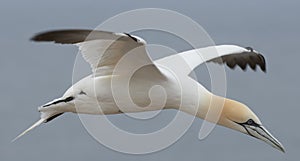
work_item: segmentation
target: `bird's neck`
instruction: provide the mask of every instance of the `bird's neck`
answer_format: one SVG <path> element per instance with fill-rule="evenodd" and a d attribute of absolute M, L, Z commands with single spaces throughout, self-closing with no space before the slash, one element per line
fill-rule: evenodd
<path fill-rule="evenodd" d="M 205 93 L 207 94 L 202 94 L 199 100 L 200 100 L 198 105 L 196 106 L 185 106 L 180 109 L 182 111 L 205 120 L 213 123 L 217 123 L 222 125 L 226 119 L 226 111 L 227 111 L 235 107 L 240 106 L 241 103 L 238 102 L 227 98 L 215 95 L 209 92 Z"/>
<path fill-rule="evenodd" d="M 203 103 L 205 104 L 200 104 L 199 108 L 198 108 L 196 116 L 200 118 L 210 122 L 217 123 L 222 120 L 223 116 L 224 118 L 224 112 L 223 114 L 224 109 L 228 107 L 229 105 L 228 103 L 229 99 L 219 96 L 212 94 L 208 95 L 207 94 L 206 101 Z"/>
<path fill-rule="evenodd" d="M 244 122 L 248 119 L 243 117 L 246 116 L 241 114 L 246 113 L 252 113 L 252 111 L 244 104 L 240 102 L 234 100 L 212 94 L 205 99 L 209 100 L 207 101 L 203 105 L 198 108 L 196 116 L 197 117 L 201 118 L 207 121 L 231 128 L 234 128 L 228 125 L 232 125 L 231 121 L 234 120 L 241 120 L 239 121 Z M 255 116 L 254 113 L 253 116 Z"/>

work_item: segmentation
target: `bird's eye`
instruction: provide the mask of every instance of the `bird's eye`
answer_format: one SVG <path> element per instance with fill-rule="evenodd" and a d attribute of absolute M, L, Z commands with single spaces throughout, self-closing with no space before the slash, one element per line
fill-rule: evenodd
<path fill-rule="evenodd" d="M 254 125 L 256 123 L 251 119 L 250 118 L 247 122 L 248 125 Z"/>

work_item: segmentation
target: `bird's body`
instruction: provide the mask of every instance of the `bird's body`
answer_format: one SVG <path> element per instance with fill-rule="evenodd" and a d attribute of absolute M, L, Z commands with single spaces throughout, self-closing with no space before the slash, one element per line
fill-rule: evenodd
<path fill-rule="evenodd" d="M 233 129 L 260 139 L 266 142 L 279 150 L 284 151 L 283 146 L 270 133 L 266 131 L 258 117 L 245 105 L 240 102 L 217 96 L 213 94 L 192 78 L 188 76 L 193 69 L 205 62 L 226 63 L 231 69 L 238 65 L 244 70 L 248 64 L 255 71 L 257 64 L 265 72 L 265 61 L 262 55 L 251 48 L 245 48 L 233 45 L 221 45 L 191 50 L 157 60 L 153 62 L 149 57 L 145 48 L 146 42 L 139 37 L 124 33 L 114 33 L 101 31 L 81 30 L 59 30 L 39 34 L 32 39 L 35 41 L 53 41 L 57 43 L 68 44 L 76 44 L 82 53 L 85 60 L 91 65 L 93 73 L 79 81 L 69 88 L 62 97 L 54 100 L 40 107 L 41 119 L 24 132 L 20 134 L 17 138 L 44 122 L 47 122 L 66 112 L 103 115 L 126 113 L 130 113 L 168 109 L 177 109 L 195 116 L 204 119 L 209 109 L 215 109 L 221 112 L 220 118 L 216 120 L 208 118 L 208 121 L 214 122 L 226 127 Z M 223 106 L 215 106 L 221 102 Z"/>
<path fill-rule="evenodd" d="M 128 76 L 116 75 L 107 75 L 95 77 L 90 75 L 82 79 L 69 88 L 62 97 L 54 100 L 40 107 L 38 111 L 42 112 L 55 111 L 55 113 L 60 113 L 67 112 L 87 114 L 105 115 L 123 113 L 130 113 L 150 111 L 165 109 L 180 109 L 181 106 L 183 111 L 184 110 L 195 108 L 193 111 L 202 108 L 208 108 L 210 100 L 208 98 L 214 95 L 196 81 L 190 78 L 186 80 L 189 83 L 179 83 L 175 75 L 161 67 L 162 76 L 154 77 L 150 74 L 140 76 L 139 73 L 145 73 L 143 72 L 136 72 L 131 78 L 129 88 L 131 100 L 140 108 L 136 108 L 126 105 L 128 100 L 117 99 L 118 103 L 124 105 L 122 109 L 117 105 L 112 89 L 113 88 L 117 91 L 123 87 L 118 87 L 118 85 L 123 86 L 123 84 L 116 84 L 126 78 Z M 167 93 L 164 93 L 167 97 L 163 106 L 156 105 L 155 102 L 151 106 L 147 106 L 150 104 L 149 91 L 154 85 L 158 85 Z M 77 98 L 75 102 L 71 98 L 70 101 L 62 101 L 59 103 L 54 103 L 61 100 L 65 100 L 71 97 Z M 155 100 L 161 99 L 161 95 L 154 95 L 150 97 Z M 190 107 L 189 103 L 198 101 L 199 103 L 198 107 L 194 107 L 193 103 Z M 196 95 L 191 92 L 198 88 L 199 93 Z M 184 94 L 182 88 L 186 89 Z M 114 83 L 112 88 L 112 81 L 117 83 Z M 181 102 L 187 103 L 182 105 Z M 186 99 L 183 102 L 182 99 Z"/>

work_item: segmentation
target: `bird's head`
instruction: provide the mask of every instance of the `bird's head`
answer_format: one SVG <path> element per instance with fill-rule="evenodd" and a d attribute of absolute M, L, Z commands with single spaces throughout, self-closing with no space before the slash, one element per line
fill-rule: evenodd
<path fill-rule="evenodd" d="M 273 136 L 272 136 L 270 132 L 268 132 L 259 119 L 251 109 L 245 105 L 239 102 L 233 100 L 227 99 L 226 98 L 224 105 L 223 111 L 220 119 L 218 123 L 219 124 L 221 125 L 235 130 L 246 134 L 263 141 L 275 148 L 283 152 L 285 152 L 283 145 Z"/>

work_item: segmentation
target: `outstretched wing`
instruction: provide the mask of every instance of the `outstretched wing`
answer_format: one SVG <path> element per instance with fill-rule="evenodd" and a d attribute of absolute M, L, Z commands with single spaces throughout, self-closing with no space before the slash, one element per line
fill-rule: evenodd
<path fill-rule="evenodd" d="M 188 74 L 198 66 L 206 62 L 213 62 L 221 64 L 226 63 L 226 65 L 233 69 L 235 66 L 239 66 L 241 69 L 245 70 L 248 64 L 253 70 L 256 70 L 256 66 L 260 67 L 262 71 L 266 72 L 266 63 L 264 57 L 256 51 L 249 47 L 244 48 L 239 46 L 233 45 L 220 45 L 218 46 L 213 46 L 202 48 L 187 51 L 174 55 L 169 56 L 155 61 L 156 63 L 167 66 L 170 66 L 171 62 L 182 62 L 182 64 L 188 66 L 184 70 L 180 69 L 186 74 Z M 179 66 L 175 66 L 171 68 L 176 68 Z M 172 69 L 175 70 L 177 69 Z"/>
<path fill-rule="evenodd" d="M 242 70 L 246 70 L 247 65 L 250 66 L 251 69 L 256 70 L 256 67 L 259 66 L 262 71 L 266 72 L 266 65 L 265 58 L 259 53 L 255 52 L 252 48 L 248 47 L 244 48 L 246 49 L 240 49 L 240 51 L 237 50 L 237 51 L 227 55 L 224 55 L 219 58 L 215 58 L 207 62 L 214 62 L 220 64 L 226 64 L 229 68 L 233 69 L 237 66 L 239 66 Z"/>
<path fill-rule="evenodd" d="M 127 53 L 132 51 L 134 52 L 138 52 L 138 56 L 132 57 L 129 63 L 131 62 L 143 64 L 152 64 L 152 61 L 147 52 L 145 46 L 146 42 L 142 39 L 136 36 L 131 35 L 126 33 L 116 33 L 104 31 L 94 30 L 57 30 L 55 31 L 49 31 L 35 35 L 32 39 L 34 41 L 52 41 L 56 43 L 67 44 L 74 44 L 78 46 L 82 54 L 84 59 L 89 63 L 94 73 L 102 75 L 112 74 L 115 67 L 123 56 Z M 153 65 L 153 69 L 158 70 L 154 64 Z"/>

